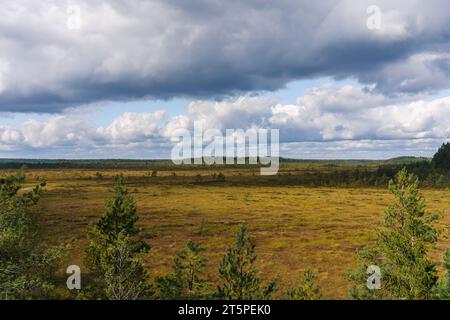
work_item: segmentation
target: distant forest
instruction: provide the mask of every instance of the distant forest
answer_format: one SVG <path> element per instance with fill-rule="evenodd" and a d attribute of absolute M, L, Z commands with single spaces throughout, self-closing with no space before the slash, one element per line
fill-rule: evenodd
<path fill-rule="evenodd" d="M 217 182 L 235 184 L 252 184 L 289 185 L 354 187 L 366 186 L 385 187 L 398 171 L 404 168 L 419 177 L 422 186 L 429 187 L 450 187 L 450 143 L 444 143 L 432 158 L 400 157 L 387 160 L 303 160 L 280 158 L 280 170 L 277 176 L 269 177 L 256 176 L 251 179 L 227 176 L 226 169 L 257 169 L 261 165 L 190 165 L 174 165 L 171 160 L 141 160 L 119 159 L 78 160 L 22 159 L 0 159 L 0 169 L 18 169 L 24 166 L 31 169 L 75 169 L 98 170 L 148 170 L 152 172 L 172 170 L 195 170 L 199 169 L 216 171 L 224 170 L 223 178 L 218 181 L 214 178 L 215 174 L 211 175 L 211 182 L 207 179 L 194 179 L 191 183 L 212 183 Z M 176 182 L 181 180 L 168 177 Z"/>

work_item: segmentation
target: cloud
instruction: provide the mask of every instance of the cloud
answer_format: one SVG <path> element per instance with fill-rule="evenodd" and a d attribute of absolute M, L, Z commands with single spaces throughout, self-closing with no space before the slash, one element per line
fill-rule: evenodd
<path fill-rule="evenodd" d="M 101 127 L 96 130 L 96 139 L 100 141 L 104 141 L 107 143 L 129 143 L 131 142 L 136 143 L 156 138 L 160 135 L 159 128 L 165 116 L 165 111 L 158 111 L 154 113 L 147 112 L 137 113 L 126 112 L 114 119 L 110 125 L 105 128 Z"/>
<path fill-rule="evenodd" d="M 82 118 L 65 116 L 55 116 L 45 121 L 41 121 L 30 119 L 18 126 L 0 126 L 0 131 L 1 143 L 7 145 L 16 147 L 25 146 L 36 148 L 55 147 L 75 144 L 86 141 L 89 130 Z"/>
<path fill-rule="evenodd" d="M 59 112 L 63 109 L 100 101 L 124 101 L 146 98 L 169 99 L 175 97 L 190 97 L 202 100 L 237 96 L 250 91 L 273 90 L 284 87 L 289 81 L 324 76 L 341 78 L 352 77 L 388 95 L 433 91 L 448 87 L 448 59 L 445 53 L 449 44 L 450 3 L 445 0 L 422 1 L 418 0 L 376 1 L 382 11 L 381 30 L 374 31 L 368 30 L 366 9 L 372 1 L 329 0 L 312 2 L 293 0 L 189 1 L 173 0 L 159 1 L 121 0 L 100 1 L 74 0 L 69 3 L 80 8 L 80 29 L 67 29 L 68 19 L 72 18 L 67 2 L 52 0 L 7 0 L 2 2 L 2 18 L 0 22 L 0 111 L 23 112 Z"/>
<path fill-rule="evenodd" d="M 188 106 L 186 114 L 168 117 L 164 111 L 148 112 L 126 112 L 113 119 L 109 125 L 100 127 L 95 125 L 92 117 L 75 112 L 51 116 L 46 121 L 28 120 L 16 125 L 0 125 L 0 154 L 33 154 L 41 152 L 48 154 L 76 155 L 86 157 L 150 157 L 167 158 L 180 129 L 193 130 L 195 122 L 202 124 L 204 129 L 217 129 L 224 133 L 226 129 L 241 129 L 272 128 L 279 129 L 282 155 L 300 157 L 304 156 L 333 157 L 341 151 L 340 157 L 353 157 L 366 158 L 370 156 L 380 157 L 384 147 L 387 155 L 403 154 L 411 150 L 417 154 L 422 155 L 441 143 L 450 138 L 450 96 L 428 100 L 418 98 L 414 100 L 393 99 L 363 87 L 347 85 L 339 86 L 332 84 L 326 84 L 319 87 L 309 89 L 292 104 L 281 104 L 271 99 L 244 96 L 220 101 L 202 100 L 193 101 Z"/>
<path fill-rule="evenodd" d="M 429 138 L 444 139 L 450 136 L 450 126 L 445 119 L 450 117 L 450 97 L 427 101 L 423 100 L 411 101 L 393 100 L 367 90 L 350 86 L 338 87 L 331 85 L 324 86 L 307 91 L 305 95 L 297 99 L 296 105 L 277 105 L 272 109 L 273 114 L 269 121 L 272 127 L 280 128 L 281 138 L 287 141 L 320 141 L 372 139 L 376 140 L 417 139 Z"/>
<path fill-rule="evenodd" d="M 77 157 L 84 157 L 104 155 L 106 156 L 119 155 L 128 149 L 137 149 L 144 146 L 149 147 L 159 143 L 160 137 L 160 126 L 165 116 L 163 110 L 152 113 L 147 112 L 135 113 L 127 112 L 117 117 L 107 127 L 96 127 L 91 117 L 76 113 L 52 116 L 44 121 L 29 119 L 18 125 L 0 125 L 0 150 L 20 152 L 24 151 L 33 154 L 43 151 L 51 151 L 47 154 L 59 154 L 65 156 L 73 154 Z M 141 154 L 148 154 L 148 150 L 141 150 Z"/>
<path fill-rule="evenodd" d="M 377 140 L 406 139 L 444 139 L 450 136 L 450 126 L 447 121 L 450 117 L 450 97 L 431 100 L 414 100 L 394 99 L 380 94 L 376 91 L 350 85 L 340 86 L 332 84 L 326 84 L 319 87 L 309 89 L 292 104 L 280 104 L 275 101 L 254 97 L 241 97 L 220 102 L 204 101 L 197 101 L 190 104 L 183 126 L 192 129 L 194 120 L 203 123 L 205 128 L 217 128 L 221 130 L 225 128 L 235 129 L 239 128 L 248 129 L 256 127 L 268 127 L 280 129 L 280 138 L 282 142 L 351 140 L 373 139 Z"/>
<path fill-rule="evenodd" d="M 383 92 L 392 93 L 402 92 L 414 94 L 418 92 L 438 92 L 439 90 L 448 88 L 450 81 L 450 54 L 441 52 L 425 52 L 412 55 L 405 60 L 395 62 L 383 67 L 379 70 L 373 71 L 363 75 L 364 81 L 376 83 L 377 89 Z"/>

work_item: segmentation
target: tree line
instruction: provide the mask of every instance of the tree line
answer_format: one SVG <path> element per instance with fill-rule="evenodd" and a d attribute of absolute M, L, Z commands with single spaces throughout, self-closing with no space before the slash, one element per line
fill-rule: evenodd
<path fill-rule="evenodd" d="M 306 185 L 335 186 L 357 187 L 366 186 L 385 187 L 389 182 L 401 169 L 405 168 L 411 173 L 415 174 L 421 180 L 421 186 L 428 187 L 450 187 L 450 143 L 444 143 L 438 150 L 430 161 L 427 160 L 417 161 L 405 164 L 382 164 L 374 170 L 367 168 L 358 168 L 335 170 L 328 172 L 315 172 L 301 178 Z"/>
<path fill-rule="evenodd" d="M 206 246 L 189 240 L 184 248 L 174 257 L 171 271 L 164 276 L 152 277 L 143 265 L 143 258 L 151 247 L 141 238 L 135 199 L 129 194 L 123 175 L 115 177 L 113 196 L 106 204 L 104 213 L 88 232 L 84 260 L 90 275 L 83 286 L 73 297 L 79 299 L 133 300 L 138 299 L 226 299 L 236 300 L 273 299 L 275 293 L 286 299 L 301 300 L 314 300 L 323 298 L 317 283 L 317 274 L 311 270 L 306 270 L 300 278 L 296 288 L 280 288 L 275 280 L 263 281 L 258 270 L 255 242 L 244 223 L 237 231 L 234 244 L 228 247 L 217 269 L 218 283 L 211 283 L 204 274 L 209 261 L 205 255 Z M 413 174 L 402 168 L 389 183 L 389 190 L 395 197 L 395 201 L 386 209 L 383 227 L 376 230 L 376 241 L 357 250 L 358 267 L 344 275 L 351 284 L 349 299 L 450 299 L 450 251 L 446 251 L 444 258 L 445 273 L 442 277 L 438 276 L 437 265 L 429 259 L 429 252 L 435 245 L 440 235 L 434 224 L 440 216 L 427 210 L 419 189 L 419 179 Z M 45 183 L 38 184 L 32 191 L 22 192 L 20 185 L 23 177 L 17 175 L 0 180 L 0 299 L 59 299 L 54 280 L 67 251 L 67 245 L 48 247 L 38 241 L 32 210 L 39 200 Z M 367 272 L 370 266 L 377 266 L 381 271 L 380 288 L 369 289 Z"/>

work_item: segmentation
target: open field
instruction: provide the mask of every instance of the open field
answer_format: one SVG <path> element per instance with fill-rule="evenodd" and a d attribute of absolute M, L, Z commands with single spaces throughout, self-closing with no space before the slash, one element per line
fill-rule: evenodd
<path fill-rule="evenodd" d="M 384 209 L 393 199 L 385 188 L 354 188 L 308 187 L 292 184 L 274 183 L 281 177 L 261 178 L 257 169 L 230 169 L 222 170 L 226 178 L 226 182 L 215 182 L 210 178 L 217 170 L 171 170 L 159 170 L 153 178 L 149 170 L 137 169 L 133 170 L 30 169 L 26 186 L 31 186 L 41 178 L 47 181 L 46 192 L 38 207 L 37 218 L 41 226 L 40 235 L 49 243 L 57 243 L 74 239 L 75 243 L 66 263 L 81 265 L 86 231 L 91 223 L 97 220 L 104 210 L 104 203 L 112 194 L 112 177 L 121 171 L 127 178 L 129 191 L 136 198 L 143 236 L 152 247 L 144 262 L 153 277 L 169 270 L 174 254 L 183 247 L 188 239 L 207 244 L 209 261 L 209 277 L 215 281 L 218 264 L 240 223 L 246 222 L 257 243 L 257 264 L 265 279 L 276 278 L 282 288 L 294 287 L 303 269 L 312 268 L 317 272 L 320 286 L 326 298 L 345 298 L 348 284 L 342 275 L 356 264 L 355 249 L 373 239 L 372 230 L 382 222 Z M 423 194 L 429 209 L 443 211 L 440 227 L 450 226 L 450 189 L 424 189 Z M 310 164 L 298 165 L 287 165 L 281 170 L 280 175 L 295 175 L 299 172 L 310 170 Z M 450 247 L 450 238 L 441 240 L 432 255 L 436 261 L 441 262 L 443 249 Z M 3 170 L 2 175 L 8 172 Z"/>

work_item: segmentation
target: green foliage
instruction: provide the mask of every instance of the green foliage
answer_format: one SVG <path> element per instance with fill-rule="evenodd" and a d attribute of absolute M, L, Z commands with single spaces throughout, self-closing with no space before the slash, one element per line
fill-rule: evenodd
<path fill-rule="evenodd" d="M 443 265 L 445 270 L 445 275 L 436 288 L 434 293 L 434 297 L 435 299 L 444 300 L 450 300 L 450 250 L 446 250 L 445 254 L 444 255 L 444 261 Z"/>
<path fill-rule="evenodd" d="M 114 188 L 114 196 L 106 205 L 106 211 L 97 223 L 96 227 L 99 231 L 101 233 L 107 237 L 108 241 L 112 242 L 118 239 L 119 234 L 124 233 L 128 236 L 135 236 L 139 231 L 136 225 L 138 218 L 135 202 L 132 196 L 128 194 L 123 175 L 119 175 L 115 177 Z"/>
<path fill-rule="evenodd" d="M 319 288 L 316 283 L 317 281 L 315 273 L 309 269 L 304 272 L 299 284 L 298 287 L 287 291 L 287 295 L 290 300 L 317 300 L 321 299 L 321 293 Z"/>
<path fill-rule="evenodd" d="M 433 288 L 436 284 L 438 278 L 435 264 L 427 258 L 427 253 L 437 240 L 438 232 L 432 225 L 439 216 L 426 211 L 424 201 L 419 192 L 419 181 L 414 175 L 410 174 L 404 169 L 397 174 L 395 179 L 389 183 L 389 190 L 395 197 L 395 203 L 386 209 L 383 229 L 377 229 L 377 240 L 375 244 L 362 249 L 357 253 L 361 264 L 358 269 L 347 275 L 353 286 L 350 292 L 350 297 L 357 299 L 430 299 Z M 369 265 L 375 265 L 381 268 L 381 289 L 369 290 L 366 285 L 367 276 L 366 271 Z"/>
<path fill-rule="evenodd" d="M 147 252 L 149 248 L 146 243 L 137 239 L 139 229 L 136 225 L 138 217 L 134 200 L 128 193 L 123 176 L 119 175 L 115 178 L 114 193 L 114 198 L 106 204 L 106 211 L 88 234 L 88 242 L 85 252 L 85 263 L 94 276 L 90 286 L 82 293 L 81 298 L 93 298 L 117 300 L 142 299 L 149 296 L 150 288 L 147 283 L 149 278 L 142 266 L 142 254 Z"/>
<path fill-rule="evenodd" d="M 231 300 L 244 300 L 269 299 L 276 289 L 276 284 L 273 280 L 265 288 L 261 284 L 261 280 L 258 276 L 258 271 L 255 265 L 256 256 L 255 253 L 255 245 L 253 239 L 249 237 L 246 225 L 241 225 L 236 237 L 236 243 L 234 247 L 229 247 L 226 254 L 223 258 L 219 267 L 219 277 L 223 284 L 218 288 L 218 293 L 219 297 Z"/>
<path fill-rule="evenodd" d="M 208 294 L 206 292 L 209 282 L 201 276 L 207 264 L 207 258 L 202 255 L 206 248 L 189 240 L 187 243 L 186 248 L 177 254 L 172 266 L 173 272 L 156 280 L 158 291 L 158 298 L 165 300 L 196 299 L 206 298 Z"/>
<path fill-rule="evenodd" d="M 450 143 L 444 143 L 446 144 L 442 144 L 442 145 L 434 156 L 432 160 L 432 162 L 433 166 L 437 169 L 450 170 Z"/>
<path fill-rule="evenodd" d="M 44 183 L 35 187 L 31 192 L 20 192 L 21 188 L 19 182 L 26 178 L 20 175 L 12 176 L 0 180 L 0 299 L 41 299 L 53 297 L 53 279 L 64 253 L 64 245 L 52 248 L 46 248 L 39 244 L 34 231 L 35 226 L 30 216 L 32 207 L 37 203 L 40 198 Z"/>
<path fill-rule="evenodd" d="M 113 244 L 108 245 L 105 252 L 100 255 L 100 262 L 101 268 L 104 272 L 105 288 L 106 297 L 111 300 L 131 300 L 142 299 L 148 297 L 150 288 L 147 282 L 148 276 L 142 265 L 142 255 L 136 254 L 133 241 L 122 232 Z"/>

